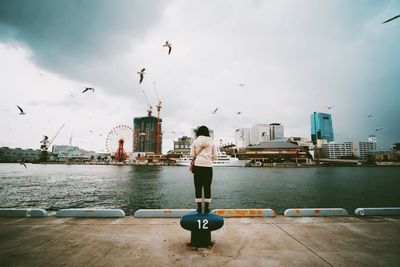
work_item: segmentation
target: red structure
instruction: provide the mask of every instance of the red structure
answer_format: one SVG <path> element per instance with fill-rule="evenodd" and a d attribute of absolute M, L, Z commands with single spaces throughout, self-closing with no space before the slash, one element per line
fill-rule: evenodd
<path fill-rule="evenodd" d="M 123 147 L 124 141 L 125 140 L 121 139 L 117 142 L 119 142 L 119 146 L 117 150 L 114 155 L 114 160 L 119 161 L 125 161 L 127 158 L 128 157 Z"/>

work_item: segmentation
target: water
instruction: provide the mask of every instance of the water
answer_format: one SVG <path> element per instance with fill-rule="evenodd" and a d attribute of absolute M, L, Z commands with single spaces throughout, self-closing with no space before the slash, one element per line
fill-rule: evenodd
<path fill-rule="evenodd" d="M 115 166 L 77 165 L 41 165 L 27 164 L 28 170 L 18 164 L 0 164 L 0 207 L 30 207 L 43 208 L 50 211 L 65 208 L 91 207 L 122 208 L 128 215 L 140 208 L 194 208 L 194 188 L 192 175 L 186 167 Z M 214 176 L 212 186 L 212 208 L 272 208 L 281 214 L 286 208 L 307 207 L 343 207 L 351 213 L 358 207 L 400 207 L 400 168 L 392 167 L 320 167 L 318 168 L 214 168 Z"/>

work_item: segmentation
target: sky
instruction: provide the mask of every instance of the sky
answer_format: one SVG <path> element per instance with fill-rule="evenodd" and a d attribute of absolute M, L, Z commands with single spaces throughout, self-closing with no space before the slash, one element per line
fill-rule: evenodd
<path fill-rule="evenodd" d="M 310 138 L 310 114 L 315 111 L 332 114 L 335 142 L 366 141 L 369 135 L 376 134 L 379 146 L 387 146 L 400 141 L 400 18 L 382 25 L 384 20 L 400 14 L 400 1 L 309 1 L 208 1 L 104 1 L 1 0 L 0 8 L 0 146 L 31 148 L 38 148 L 43 135 L 54 136 L 61 126 L 65 124 L 53 144 L 72 144 L 88 150 L 105 151 L 107 133 L 117 125 L 133 126 L 133 118 L 145 116 L 148 102 L 154 109 L 158 99 L 162 101 L 163 154 L 173 147 L 173 141 L 200 125 L 206 125 L 215 131 L 216 138 L 224 143 L 233 142 L 236 129 L 250 127 L 255 124 L 279 122 L 285 126 L 285 137 L 296 136 Z M 140 85 L 137 71 L 146 67 L 146 75 Z M 162 46 L 167 39 L 172 43 L 172 52 L 168 56 L 168 49 Z M 85 87 L 95 87 L 95 92 L 81 93 Z M 27 115 L 19 115 L 16 105 L 22 106 Z M 218 107 L 217 114 L 211 112 Z"/>

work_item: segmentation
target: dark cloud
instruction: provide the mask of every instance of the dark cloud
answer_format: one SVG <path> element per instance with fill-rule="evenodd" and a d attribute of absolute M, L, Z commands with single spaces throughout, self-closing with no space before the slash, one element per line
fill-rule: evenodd
<path fill-rule="evenodd" d="M 0 40 L 10 42 L 14 41 L 28 46 L 33 52 L 32 58 L 39 66 L 65 75 L 70 78 L 84 80 L 89 78 L 83 76 L 89 72 L 84 69 L 89 67 L 91 62 L 108 62 L 111 58 L 127 51 L 131 46 L 131 40 L 139 40 L 146 31 L 158 18 L 163 9 L 163 3 L 159 1 L 114 1 L 100 0 L 96 1 L 84 0 L 55 1 L 49 0 L 26 1 L 21 0 L 5 0 L 0 2 L 0 23 L 1 27 Z"/>

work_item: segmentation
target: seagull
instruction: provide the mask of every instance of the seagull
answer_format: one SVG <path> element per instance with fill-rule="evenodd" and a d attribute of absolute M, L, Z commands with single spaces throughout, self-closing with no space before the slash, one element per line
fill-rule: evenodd
<path fill-rule="evenodd" d="M 24 162 L 20 162 L 20 165 L 22 165 L 26 168 L 27 168 L 26 164 Z"/>
<path fill-rule="evenodd" d="M 240 115 L 242 112 L 240 111 L 235 113 L 238 114 L 236 115 Z"/>
<path fill-rule="evenodd" d="M 43 73 L 39 73 L 40 76 L 44 76 L 44 74 Z"/>
<path fill-rule="evenodd" d="M 81 93 L 84 93 L 90 90 L 92 90 L 94 94 L 95 89 L 90 87 L 85 87 L 85 90 Z"/>
<path fill-rule="evenodd" d="M 164 47 L 168 47 L 169 48 L 168 55 L 170 55 L 172 48 L 171 43 L 168 42 L 170 41 L 166 41 L 164 45 L 162 46 Z"/>
<path fill-rule="evenodd" d="M 141 71 L 137 72 L 140 76 L 140 79 L 139 84 L 142 83 L 143 79 L 144 76 L 142 75 L 146 74 L 145 71 L 147 69 L 143 68 Z"/>
<path fill-rule="evenodd" d="M 21 107 L 17 105 L 17 106 L 20 111 L 19 115 L 25 115 L 26 114 Z"/>
<path fill-rule="evenodd" d="M 217 112 L 219 108 L 217 107 L 212 113 L 212 114 L 216 114 L 216 112 Z"/>
<path fill-rule="evenodd" d="M 378 128 L 376 128 L 375 132 L 376 130 L 376 132 L 384 129 L 381 127 Z"/>
<path fill-rule="evenodd" d="M 372 115 L 370 114 L 366 115 L 365 116 L 365 117 L 370 118 L 372 118 Z"/>
<path fill-rule="evenodd" d="M 242 87 L 246 84 L 240 84 L 237 86 Z"/>
<path fill-rule="evenodd" d="M 327 106 L 326 105 L 327 109 L 331 109 L 335 106 L 331 105 L 333 106 Z"/>
<path fill-rule="evenodd" d="M 400 17 L 400 15 L 398 15 L 394 17 L 387 20 L 381 23 L 383 24 L 391 21 L 395 19 Z"/>
<path fill-rule="evenodd" d="M 93 131 L 91 130 L 88 131 L 91 133 L 93 133 Z"/>

